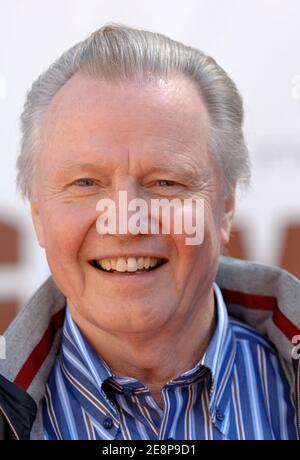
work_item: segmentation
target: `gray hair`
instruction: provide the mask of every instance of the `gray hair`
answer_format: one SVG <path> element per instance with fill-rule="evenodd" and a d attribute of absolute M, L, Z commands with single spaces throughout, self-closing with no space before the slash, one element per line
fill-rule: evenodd
<path fill-rule="evenodd" d="M 212 57 L 208 56 L 198 49 L 184 45 L 161 34 L 132 28 L 116 24 L 110 24 L 102 27 L 67 51 L 44 72 L 33 84 L 27 95 L 21 119 L 21 128 L 22 132 L 21 149 L 17 162 L 17 185 L 24 197 L 31 199 L 31 186 L 34 179 L 42 118 L 55 94 L 75 73 L 80 72 L 110 81 L 130 79 L 139 76 L 146 79 L 158 77 L 167 77 L 173 73 L 180 73 L 191 79 L 197 87 L 210 117 L 209 149 L 216 158 L 222 172 L 225 194 L 238 183 L 248 184 L 250 177 L 250 162 L 242 130 L 243 120 L 243 107 L 241 97 L 234 82 Z"/>

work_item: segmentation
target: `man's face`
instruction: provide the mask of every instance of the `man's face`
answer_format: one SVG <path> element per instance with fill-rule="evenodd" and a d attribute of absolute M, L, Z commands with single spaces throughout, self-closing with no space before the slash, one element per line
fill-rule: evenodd
<path fill-rule="evenodd" d="M 234 200 L 223 200 L 220 175 L 207 147 L 209 117 L 198 93 L 192 82 L 182 76 L 175 76 L 166 81 L 160 80 L 150 83 L 140 82 L 110 83 L 77 74 L 64 85 L 54 98 L 43 120 L 41 136 L 41 147 L 38 158 L 38 172 L 35 180 L 31 204 L 33 217 L 40 244 L 44 247 L 52 274 L 58 286 L 68 299 L 74 315 L 103 330 L 113 333 L 135 332 L 150 333 L 171 325 L 182 324 L 202 308 L 205 316 L 205 303 L 212 291 L 211 287 L 215 276 L 221 247 L 228 240 Z M 127 192 L 128 202 L 134 198 L 143 198 L 148 204 L 152 198 L 180 199 L 199 198 L 204 200 L 204 242 L 200 245 L 186 245 L 186 234 L 131 234 L 99 235 L 95 223 L 100 214 L 96 210 L 96 203 L 103 198 L 110 198 L 118 202 L 119 191 Z M 107 272 L 94 265 L 103 259 L 117 260 L 120 256 L 148 256 L 164 260 L 164 264 L 149 271 L 125 273 Z"/>

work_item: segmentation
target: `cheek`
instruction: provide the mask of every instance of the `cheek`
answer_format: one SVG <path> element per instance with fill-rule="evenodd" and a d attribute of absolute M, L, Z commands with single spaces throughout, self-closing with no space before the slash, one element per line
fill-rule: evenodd
<path fill-rule="evenodd" d="M 195 236 L 190 233 L 179 235 L 173 234 L 172 238 L 177 251 L 174 275 L 177 280 L 177 282 L 185 280 L 187 281 L 195 276 L 198 279 L 205 276 L 214 270 L 220 254 L 220 231 L 218 222 L 211 210 L 208 206 L 204 206 L 204 219 L 200 224 L 204 226 L 198 234 L 202 233 L 201 243 L 193 245 L 187 244 L 187 239 Z"/>
<path fill-rule="evenodd" d="M 50 206 L 45 209 L 42 217 L 45 233 L 45 243 L 47 255 L 50 259 L 58 254 L 60 259 L 64 259 L 68 258 L 70 260 L 75 259 L 89 229 L 96 221 L 96 217 L 95 208 L 91 208 L 82 203 L 56 203 Z"/>

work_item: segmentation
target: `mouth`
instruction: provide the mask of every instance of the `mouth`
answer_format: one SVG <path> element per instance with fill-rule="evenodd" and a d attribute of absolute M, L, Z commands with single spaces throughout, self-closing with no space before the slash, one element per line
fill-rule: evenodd
<path fill-rule="evenodd" d="M 164 258 L 146 257 L 122 257 L 118 258 L 94 260 L 89 261 L 89 264 L 94 268 L 107 274 L 116 275 L 125 275 L 129 276 L 148 273 L 158 270 L 161 266 L 166 264 L 168 260 Z"/>

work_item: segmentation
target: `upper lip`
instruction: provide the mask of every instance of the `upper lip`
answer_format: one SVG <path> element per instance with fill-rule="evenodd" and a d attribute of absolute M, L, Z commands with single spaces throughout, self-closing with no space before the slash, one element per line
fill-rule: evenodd
<path fill-rule="evenodd" d="M 93 260 L 113 259 L 122 258 L 135 257 L 133 258 L 146 257 L 155 258 L 159 259 L 163 259 L 167 261 L 169 259 L 165 256 L 157 253 L 148 253 L 142 252 L 128 253 L 129 252 L 122 254 L 118 253 L 112 254 L 101 254 L 101 256 L 97 256 L 92 259 Z"/>

